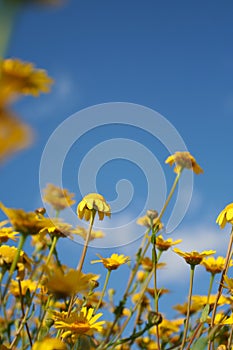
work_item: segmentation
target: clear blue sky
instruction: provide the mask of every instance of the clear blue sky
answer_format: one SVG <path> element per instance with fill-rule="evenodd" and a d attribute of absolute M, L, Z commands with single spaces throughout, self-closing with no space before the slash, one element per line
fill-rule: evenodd
<path fill-rule="evenodd" d="M 92 105 L 110 102 L 128 102 L 142 105 L 156 110 L 171 122 L 180 134 L 189 150 L 196 158 L 205 171 L 204 175 L 196 176 L 194 186 L 196 195 L 192 209 L 186 216 L 183 230 L 188 226 L 202 225 L 210 230 L 219 211 L 227 204 L 233 200 L 232 181 L 233 165 L 232 156 L 233 104 L 233 26 L 232 21 L 233 5 L 232 1 L 190 1 L 120 0 L 116 1 L 104 0 L 64 1 L 64 5 L 59 7 L 31 6 L 23 10 L 18 17 L 7 55 L 34 62 L 37 67 L 46 69 L 55 82 L 52 92 L 37 99 L 25 98 L 15 104 L 14 109 L 28 123 L 34 128 L 36 136 L 35 141 L 31 147 L 8 160 L 1 168 L 1 200 L 8 206 L 31 210 L 40 205 L 39 166 L 42 153 L 46 143 L 52 132 L 67 118 L 74 113 Z M 116 137 L 124 137 L 136 140 L 153 151 L 153 147 L 162 166 L 164 160 L 168 155 L 163 146 L 159 150 L 158 143 L 145 133 L 118 126 L 114 129 L 100 129 L 76 145 L 68 157 L 68 162 L 64 166 L 64 186 L 76 193 L 77 201 L 81 199 L 75 176 L 80 160 L 91 147 L 106 139 Z M 143 185 L 146 178 L 139 169 L 129 162 L 122 163 L 118 160 L 102 168 L 98 178 L 98 187 L 108 200 L 113 200 L 115 195 L 115 183 L 122 178 L 128 178 L 133 183 L 135 191 L 135 207 L 129 207 L 132 212 L 145 198 Z M 172 171 L 165 170 L 166 174 L 171 181 Z"/>

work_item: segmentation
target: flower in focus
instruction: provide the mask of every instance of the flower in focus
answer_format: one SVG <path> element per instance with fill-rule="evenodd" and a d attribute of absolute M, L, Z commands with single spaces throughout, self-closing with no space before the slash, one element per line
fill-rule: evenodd
<path fill-rule="evenodd" d="M 112 254 L 110 258 L 103 258 L 101 255 L 97 254 L 97 255 L 100 259 L 101 260 L 97 260 L 91 261 L 92 265 L 94 263 L 99 263 L 99 262 L 103 263 L 104 267 L 108 269 L 109 270 L 115 270 L 120 266 L 127 263 L 129 261 L 129 257 L 127 256 L 122 255 L 124 254 L 119 255 L 115 253 L 113 254 Z"/>
<path fill-rule="evenodd" d="M 85 274 L 79 271 L 71 269 L 70 271 L 65 274 L 59 269 L 56 269 L 52 275 L 48 277 L 48 280 L 45 285 L 50 293 L 54 294 L 58 298 L 63 298 L 71 296 L 80 292 L 86 292 L 90 290 L 90 282 L 94 279 L 95 275 L 93 274 Z"/>
<path fill-rule="evenodd" d="M 63 189 L 52 184 L 48 184 L 46 188 L 44 190 L 44 194 L 43 199 L 45 202 L 50 204 L 56 211 L 60 211 L 68 207 L 69 207 L 75 203 L 75 200 L 73 199 L 74 195 L 74 193 L 70 193 L 67 189 Z"/>
<path fill-rule="evenodd" d="M 194 173 L 198 174 L 203 173 L 203 169 L 198 165 L 194 157 L 188 152 L 174 152 L 176 153 L 170 156 L 166 159 L 165 163 L 170 165 L 171 166 L 174 164 L 176 164 L 174 171 L 176 173 L 180 173 L 184 168 L 188 169 L 192 169 Z"/>
<path fill-rule="evenodd" d="M 54 226 L 54 223 L 49 219 L 42 216 L 37 215 L 35 212 L 25 212 L 24 210 L 20 209 L 13 209 L 5 207 L 0 201 L 0 207 L 5 214 L 6 214 L 15 230 L 23 234 L 29 235 L 33 235 L 39 233 L 43 228 L 48 227 Z"/>
<path fill-rule="evenodd" d="M 92 212 L 98 212 L 99 218 L 99 220 L 103 220 L 105 215 L 106 216 L 111 217 L 111 210 L 105 199 L 102 195 L 95 193 L 90 193 L 84 197 L 78 205 L 77 210 L 78 217 L 81 219 L 84 217 L 85 220 L 88 221 L 90 220 Z"/>
<path fill-rule="evenodd" d="M 181 239 L 174 241 L 173 242 L 172 238 L 169 238 L 166 240 L 163 239 L 162 235 L 158 235 L 160 236 L 156 237 L 156 246 L 160 251 L 164 251 L 168 250 L 171 246 L 178 244 L 183 241 L 181 240 L 183 239 Z"/>
<path fill-rule="evenodd" d="M 26 148 L 30 144 L 32 140 L 32 134 L 30 128 L 11 113 L 4 108 L 0 107 L 0 161 L 3 161 L 7 157 L 16 152 Z"/>
<path fill-rule="evenodd" d="M 36 288 L 37 284 L 38 283 L 34 281 L 27 279 L 29 280 L 24 280 L 20 282 L 21 286 L 21 293 L 20 290 L 18 281 L 12 280 L 11 279 L 10 290 L 11 294 L 12 294 L 17 297 L 21 295 L 24 296 L 25 296 L 28 289 L 30 292 L 34 292 Z"/>
<path fill-rule="evenodd" d="M 6 101 L 10 100 L 19 94 L 38 96 L 41 92 L 46 93 L 50 91 L 50 86 L 53 81 L 50 77 L 48 77 L 45 70 L 40 69 L 36 69 L 32 63 L 28 62 L 24 62 L 18 59 L 5 59 L 0 62 L 0 74 L 1 78 L 0 83 L 0 88 L 1 94 L 0 101 L 0 105 L 5 105 Z"/>
<path fill-rule="evenodd" d="M 174 248 L 173 251 L 179 255 L 184 258 L 187 263 L 193 266 L 196 265 L 200 264 L 205 257 L 211 255 L 215 254 L 217 252 L 213 250 L 206 251 L 202 251 L 204 252 L 199 253 L 195 251 L 189 252 L 184 252 L 177 248 Z"/>
<path fill-rule="evenodd" d="M 4 227 L 8 221 L 6 220 L 1 222 L 0 223 L 0 244 L 3 243 L 7 242 L 10 238 L 11 239 L 15 241 L 16 241 L 16 237 L 14 237 L 18 235 L 18 232 L 15 232 L 12 227 Z"/>
<path fill-rule="evenodd" d="M 67 350 L 67 347 L 65 343 L 58 339 L 54 338 L 46 338 L 41 341 L 36 341 L 33 346 L 32 349 L 33 350 Z"/>
<path fill-rule="evenodd" d="M 205 266 L 206 270 L 207 271 L 213 274 L 217 274 L 222 272 L 224 268 L 226 259 L 224 257 L 220 256 L 216 258 L 218 259 L 213 258 L 215 257 L 204 258 L 201 263 L 201 265 Z M 232 259 L 229 263 L 229 267 L 232 266 L 233 266 L 233 261 Z"/>
<path fill-rule="evenodd" d="M 76 229 L 73 230 L 73 234 L 75 234 L 81 237 L 82 237 L 85 241 L 88 233 L 88 232 L 84 227 L 78 226 L 77 225 Z M 105 237 L 105 234 L 101 231 L 93 231 L 92 229 L 91 234 L 89 240 L 90 241 L 101 238 Z"/>
<path fill-rule="evenodd" d="M 17 252 L 17 248 L 8 246 L 7 245 L 4 245 L 0 246 L 0 266 L 4 266 L 6 269 L 10 269 L 12 263 L 14 259 Z M 25 252 L 21 250 L 19 259 L 16 267 L 18 271 L 18 275 L 22 280 L 24 276 L 25 267 L 26 268 L 30 271 L 31 269 L 31 261 Z"/>
<path fill-rule="evenodd" d="M 82 307 L 81 311 L 73 312 L 69 317 L 63 318 L 58 318 L 55 313 L 53 318 L 55 322 L 54 323 L 54 327 L 63 331 L 62 336 L 63 339 L 71 335 L 77 334 L 80 335 L 87 335 L 91 336 L 96 332 L 100 333 L 103 327 L 101 326 L 106 322 L 104 321 L 95 322 L 102 316 L 102 313 L 99 313 L 93 316 L 94 310 L 93 308 Z"/>
<path fill-rule="evenodd" d="M 220 228 L 223 229 L 225 227 L 226 223 L 229 223 L 233 225 L 233 203 L 231 203 L 225 207 L 218 216 L 216 220 L 216 223 L 219 224 Z"/>

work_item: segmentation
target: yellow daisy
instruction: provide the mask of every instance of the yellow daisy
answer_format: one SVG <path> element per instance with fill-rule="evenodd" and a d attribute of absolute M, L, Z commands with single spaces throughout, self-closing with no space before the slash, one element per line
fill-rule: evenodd
<path fill-rule="evenodd" d="M 71 335 L 76 335 L 74 334 L 83 335 L 87 335 L 92 336 L 96 332 L 101 333 L 103 324 L 106 322 L 104 321 L 95 322 L 102 316 L 102 313 L 99 313 L 93 316 L 94 310 L 93 308 L 82 307 L 81 311 L 74 312 L 68 317 L 59 319 L 55 314 L 53 318 L 54 320 L 54 327 L 63 331 L 62 336 L 63 339 Z"/>
<path fill-rule="evenodd" d="M 206 271 L 207 271 L 213 274 L 217 274 L 222 272 L 224 268 L 226 259 L 224 257 L 220 256 L 216 259 L 213 257 L 204 258 L 201 263 L 206 269 Z M 233 261 L 232 259 L 229 263 L 229 267 L 232 266 L 233 266 Z"/>
<path fill-rule="evenodd" d="M 34 281 L 27 279 L 29 280 L 24 280 L 20 282 L 21 284 L 21 294 L 20 292 L 19 285 L 18 281 L 12 280 L 11 279 L 10 290 L 11 294 L 12 294 L 17 297 L 21 295 L 20 294 L 23 296 L 25 296 L 28 289 L 30 292 L 34 292 L 36 288 L 37 284 L 38 283 Z"/>
<path fill-rule="evenodd" d="M 156 244 L 157 248 L 161 251 L 165 251 L 169 249 L 171 247 L 182 242 L 182 239 L 181 239 L 174 241 L 173 242 L 172 238 L 169 238 L 166 240 L 163 239 L 162 235 L 158 235 L 160 236 L 156 237 Z"/>
<path fill-rule="evenodd" d="M 58 339 L 54 338 L 46 338 L 41 341 L 38 341 L 33 344 L 32 350 L 67 350 L 67 347 L 65 343 Z"/>
<path fill-rule="evenodd" d="M 229 223 L 233 225 L 233 203 L 231 203 L 225 207 L 218 216 L 216 220 L 216 223 L 219 224 L 220 228 L 223 229 L 225 227 L 226 223 Z"/>
<path fill-rule="evenodd" d="M 174 171 L 176 173 L 180 173 L 184 168 L 188 169 L 192 169 L 194 173 L 198 174 L 203 173 L 203 169 L 199 166 L 194 157 L 188 152 L 174 152 L 176 153 L 170 156 L 166 159 L 165 163 L 170 165 L 171 166 L 174 164 L 176 164 Z"/>
<path fill-rule="evenodd" d="M 17 252 L 17 248 L 12 246 L 12 247 L 7 245 L 3 245 L 1 246 L 0 247 L 0 266 L 3 266 L 9 270 L 14 259 Z M 18 271 L 18 275 L 22 280 L 24 276 L 25 268 L 27 268 L 30 272 L 31 268 L 31 261 L 25 252 L 21 250 L 19 259 L 16 268 Z"/>
<path fill-rule="evenodd" d="M 103 263 L 104 267 L 108 269 L 109 270 L 115 270 L 120 266 L 128 262 L 129 261 L 129 257 L 127 256 L 122 255 L 124 254 L 119 255 L 115 253 L 113 254 L 112 254 L 110 258 L 103 258 L 101 255 L 97 254 L 98 257 L 99 255 L 100 260 L 95 260 L 90 262 L 93 264 L 94 263 L 99 263 L 99 262 Z"/>
<path fill-rule="evenodd" d="M 15 241 L 17 241 L 16 240 L 18 233 L 19 232 L 14 231 L 12 227 L 3 227 L 9 222 L 6 220 L 1 222 L 0 223 L 0 243 L 4 243 L 11 239 Z"/>
<path fill-rule="evenodd" d="M 81 237 L 82 237 L 85 241 L 88 233 L 88 232 L 84 227 L 78 226 L 77 225 L 76 229 L 73 230 L 73 234 L 77 235 Z M 91 234 L 89 238 L 89 241 L 93 241 L 92 240 L 101 238 L 105 237 L 105 234 L 101 231 L 93 231 L 92 229 Z"/>
<path fill-rule="evenodd" d="M 201 263 L 203 259 L 207 256 L 212 255 L 216 253 L 216 251 L 212 250 L 206 251 L 202 251 L 204 252 L 199 253 L 196 251 L 188 252 L 184 252 L 177 248 L 174 248 L 173 251 L 179 255 L 184 258 L 187 263 L 194 266 L 195 265 L 197 265 Z"/>
<path fill-rule="evenodd" d="M 106 216 L 111 217 L 111 210 L 105 199 L 102 195 L 95 193 L 91 193 L 87 195 L 86 195 L 78 205 L 77 210 L 78 217 L 81 219 L 83 218 L 87 221 L 89 221 L 91 217 L 91 213 L 94 212 L 98 212 L 99 218 L 99 220 L 103 220 L 105 215 Z"/>
<path fill-rule="evenodd" d="M 60 211 L 68 207 L 69 207 L 75 203 L 75 200 L 73 200 L 74 194 L 75 193 L 71 193 L 66 189 L 61 188 L 56 186 L 52 184 L 48 184 L 46 188 L 44 190 L 44 194 L 43 199 L 45 202 L 50 204 L 56 211 Z"/>

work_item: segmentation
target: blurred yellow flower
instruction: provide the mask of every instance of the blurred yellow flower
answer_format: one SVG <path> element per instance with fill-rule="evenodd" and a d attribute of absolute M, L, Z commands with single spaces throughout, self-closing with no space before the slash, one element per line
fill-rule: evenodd
<path fill-rule="evenodd" d="M 30 292 L 34 292 L 36 288 L 37 284 L 38 283 L 34 281 L 27 279 L 29 280 L 25 280 L 21 281 L 21 295 L 24 297 L 28 289 Z M 17 297 L 20 296 L 20 292 L 19 285 L 18 281 L 12 280 L 11 279 L 10 290 L 11 294 L 12 294 Z"/>
<path fill-rule="evenodd" d="M 1 75 L 0 84 L 1 97 L 0 100 L 0 105 L 5 105 L 7 101 L 8 101 L 20 94 L 37 96 L 41 93 L 46 93 L 50 91 L 50 87 L 53 81 L 46 73 L 46 71 L 41 69 L 36 69 L 32 63 L 28 62 L 24 62 L 18 59 L 12 59 L 11 58 L 0 61 L 0 77 Z"/>
<path fill-rule="evenodd" d="M 32 140 L 32 134 L 30 128 L 11 113 L 5 109 L 2 109 L 0 105 L 0 162 L 15 152 L 19 151 L 26 148 L 30 144 Z"/>
<path fill-rule="evenodd" d="M 40 216 L 34 212 L 26 212 L 22 209 L 13 209 L 5 207 L 0 201 L 0 207 L 9 219 L 14 229 L 19 232 L 28 235 L 33 235 L 38 233 L 43 229 L 46 227 L 53 227 L 54 223 L 49 219 L 42 216 Z"/>
<path fill-rule="evenodd" d="M 180 173 L 184 168 L 188 169 L 192 169 L 194 173 L 198 174 L 203 173 L 203 169 L 199 166 L 194 157 L 188 152 L 174 152 L 176 153 L 170 156 L 166 159 L 165 163 L 170 165 L 171 166 L 174 164 L 176 164 L 174 171 L 176 173 Z"/>
<path fill-rule="evenodd" d="M 56 211 L 60 211 L 68 207 L 69 207 L 75 203 L 75 200 L 73 199 L 74 195 L 74 193 L 70 193 L 67 189 L 63 189 L 52 184 L 48 184 L 46 188 L 43 190 L 44 194 L 43 199 L 45 202 L 50 204 Z"/>
<path fill-rule="evenodd" d="M 14 237 L 18 235 L 18 232 L 14 231 L 12 227 L 3 227 L 9 222 L 6 220 L 1 222 L 0 223 L 0 244 L 3 243 L 7 242 L 10 239 L 16 241 L 16 238 L 18 238 L 18 237 Z"/>
<path fill-rule="evenodd" d="M 225 285 L 224 283 L 223 287 L 228 289 L 231 295 L 233 295 L 233 278 L 229 278 L 228 276 L 224 276 L 224 281 Z"/>
<path fill-rule="evenodd" d="M 224 268 L 226 259 L 224 257 L 220 256 L 216 258 L 218 259 L 213 258 L 215 257 L 204 258 L 201 263 L 206 269 L 206 271 L 207 271 L 213 274 L 217 274 L 222 272 Z M 232 266 L 233 266 L 233 261 L 232 259 L 229 263 L 229 267 Z"/>
<path fill-rule="evenodd" d="M 105 199 L 102 195 L 95 193 L 91 193 L 87 195 L 86 195 L 78 205 L 77 210 L 78 217 L 81 219 L 84 217 L 85 220 L 88 221 L 90 220 L 92 211 L 97 212 L 98 212 L 99 218 L 99 220 L 103 220 L 105 215 L 106 216 L 111 217 L 111 210 Z"/>
<path fill-rule="evenodd" d="M 122 255 L 124 254 L 119 255 L 115 253 L 113 254 L 112 254 L 110 258 L 103 258 L 101 255 L 97 254 L 97 255 L 100 259 L 101 260 L 97 260 L 91 261 L 92 265 L 94 263 L 103 263 L 104 267 L 108 269 L 109 270 L 115 270 L 120 266 L 127 263 L 128 262 L 130 258 L 127 256 Z"/>
<path fill-rule="evenodd" d="M 182 242 L 182 239 L 181 239 L 174 241 L 173 242 L 172 238 L 168 238 L 167 240 L 163 240 L 165 239 L 161 236 L 163 235 L 158 235 L 160 236 L 156 237 L 156 246 L 160 251 L 164 251 L 168 250 L 171 247 Z"/>
<path fill-rule="evenodd" d="M 62 336 L 63 339 L 75 334 L 86 335 L 92 336 L 95 332 L 101 333 L 103 324 L 106 322 L 104 321 L 95 322 L 102 316 L 102 313 L 99 313 L 93 316 L 94 310 L 93 308 L 82 307 L 81 311 L 73 312 L 69 317 L 61 319 L 56 319 L 56 314 L 54 317 L 54 327 L 63 331 Z"/>
<path fill-rule="evenodd" d="M 154 210 L 148 210 L 145 216 L 141 217 L 140 216 L 137 220 L 137 224 L 143 226 L 148 227 L 146 228 L 151 228 L 151 225 L 154 229 L 157 225 L 158 227 L 158 231 L 160 231 L 163 227 L 163 225 L 161 221 L 158 221 L 158 212 Z"/>
<path fill-rule="evenodd" d="M 85 241 L 88 233 L 88 232 L 84 227 L 78 226 L 74 229 L 73 234 L 77 235 L 81 237 L 82 237 Z M 90 235 L 89 240 L 90 241 L 101 238 L 105 237 L 105 234 L 101 231 L 94 231 L 92 230 Z"/>
<path fill-rule="evenodd" d="M 154 265 L 152 260 L 148 257 L 144 257 L 141 261 L 141 264 L 144 270 L 150 272 L 152 269 Z M 162 268 L 167 265 L 165 264 L 167 263 L 162 262 L 161 263 L 157 263 L 156 266 L 157 269 Z"/>
<path fill-rule="evenodd" d="M 7 245 L 3 245 L 1 246 L 0 247 L 0 266 L 3 266 L 9 270 L 14 259 L 17 252 L 17 248 L 12 246 L 12 247 Z M 24 276 L 24 272 L 26 267 L 30 272 L 31 268 L 31 261 L 25 252 L 21 250 L 19 259 L 16 268 L 18 271 L 18 275 L 21 280 Z"/>
<path fill-rule="evenodd" d="M 38 341 L 33 344 L 32 349 L 33 350 L 67 350 L 67 348 L 66 344 L 62 341 L 58 339 L 54 338 L 46 338 L 41 341 Z"/>
<path fill-rule="evenodd" d="M 187 315 L 187 311 L 188 303 L 186 302 L 183 304 L 178 304 L 173 306 L 173 309 L 177 311 L 181 314 L 185 316 Z M 190 315 L 191 315 L 199 311 L 203 308 L 203 303 L 199 300 L 196 302 L 191 304 L 190 309 Z"/>
<path fill-rule="evenodd" d="M 192 303 L 197 304 L 195 305 L 200 305 L 201 309 L 202 308 L 207 304 L 207 302 L 211 305 L 213 305 L 215 303 L 216 299 L 216 295 L 212 295 L 214 294 L 210 295 L 209 300 L 207 296 L 195 295 L 192 296 Z M 218 306 L 221 306 L 226 304 L 230 304 L 231 302 L 231 300 L 223 295 L 221 295 L 218 301 Z"/>
<path fill-rule="evenodd" d="M 233 225 L 233 203 L 231 203 L 225 207 L 218 216 L 216 220 L 216 222 L 221 228 L 221 229 L 225 227 L 226 223 L 229 223 Z"/>
<path fill-rule="evenodd" d="M 199 253 L 196 251 L 188 252 L 184 252 L 177 248 L 174 248 L 173 251 L 179 255 L 184 258 L 187 263 L 194 266 L 195 265 L 197 265 L 201 263 L 203 259 L 207 256 L 212 255 L 216 253 L 216 251 L 212 250 L 204 251 L 200 253 Z"/>
<path fill-rule="evenodd" d="M 55 297 L 59 298 L 63 298 L 68 297 L 81 292 L 86 292 L 90 290 L 90 282 L 95 278 L 95 274 L 85 274 L 79 271 L 72 269 L 66 273 L 63 273 L 58 267 L 48 278 L 47 282 L 44 283 L 50 293 L 54 294 Z"/>

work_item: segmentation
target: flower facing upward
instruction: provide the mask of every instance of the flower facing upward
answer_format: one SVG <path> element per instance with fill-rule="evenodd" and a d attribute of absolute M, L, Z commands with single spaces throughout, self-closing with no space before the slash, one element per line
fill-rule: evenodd
<path fill-rule="evenodd" d="M 87 195 L 86 195 L 78 205 L 77 210 L 78 217 L 81 219 L 84 217 L 86 221 L 89 221 L 91 217 L 92 212 L 98 212 L 99 218 L 99 220 L 103 220 L 105 215 L 106 216 L 110 217 L 111 215 L 111 210 L 105 199 L 102 195 L 95 193 L 91 193 Z"/>
<path fill-rule="evenodd" d="M 120 266 L 128 262 L 129 261 L 129 257 L 127 256 L 122 255 L 124 254 L 119 255 L 115 253 L 113 254 L 112 254 L 110 258 L 104 258 L 98 254 L 97 254 L 100 258 L 100 260 L 95 260 L 90 263 L 99 263 L 99 262 L 103 263 L 104 267 L 108 269 L 109 270 L 115 270 Z"/>
<path fill-rule="evenodd" d="M 206 269 L 206 271 L 207 271 L 213 274 L 217 274 L 222 272 L 224 268 L 226 259 L 224 257 L 220 256 L 216 258 L 218 259 L 213 258 L 215 257 L 204 258 L 201 263 Z M 228 267 L 233 266 L 233 261 L 231 260 Z"/>
<path fill-rule="evenodd" d="M 221 228 L 221 229 L 225 227 L 226 223 L 229 223 L 233 225 L 233 203 L 231 203 L 225 207 L 218 216 L 216 220 L 216 222 Z"/>
<path fill-rule="evenodd" d="M 200 264 L 205 257 L 211 255 L 215 254 L 217 252 L 213 250 L 206 251 L 202 251 L 204 252 L 199 253 L 196 251 L 188 252 L 184 252 L 177 248 L 174 248 L 173 251 L 179 255 L 184 258 L 187 263 L 193 266 L 196 265 Z"/>
<path fill-rule="evenodd" d="M 171 246 L 178 244 L 183 241 L 181 239 L 174 241 L 173 242 L 172 238 L 169 238 L 166 240 L 163 239 L 162 235 L 158 235 L 160 236 L 156 237 L 156 246 L 160 251 L 164 251 L 168 250 Z"/>
<path fill-rule="evenodd" d="M 94 310 L 93 308 L 82 307 L 81 311 L 77 312 L 73 312 L 69 317 L 65 318 L 66 317 L 58 318 L 55 313 L 53 318 L 55 322 L 54 323 L 54 327 L 63 331 L 62 338 L 65 338 L 71 335 L 87 335 L 92 336 L 96 332 L 101 332 L 103 327 L 101 326 L 106 323 L 103 321 L 96 322 L 102 315 L 102 313 L 99 313 L 93 316 Z"/>
<path fill-rule="evenodd" d="M 174 171 L 176 173 L 180 173 L 184 168 L 188 169 L 192 169 L 194 173 L 198 174 L 203 173 L 203 169 L 199 166 L 194 157 L 188 152 L 174 152 L 176 153 L 170 156 L 166 159 L 165 163 L 170 165 L 171 166 L 174 164 L 176 164 Z"/>
<path fill-rule="evenodd" d="M 76 202 L 73 200 L 74 194 L 69 192 L 67 189 L 63 189 L 52 184 L 48 184 L 46 188 L 44 190 L 44 194 L 43 199 L 45 202 L 50 204 L 56 211 L 60 211 L 74 204 Z"/>

